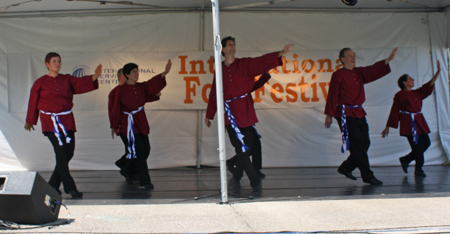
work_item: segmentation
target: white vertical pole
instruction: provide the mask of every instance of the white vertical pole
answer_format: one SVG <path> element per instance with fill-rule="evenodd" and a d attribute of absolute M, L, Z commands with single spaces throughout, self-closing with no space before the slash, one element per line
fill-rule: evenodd
<path fill-rule="evenodd" d="M 227 203 L 228 201 L 227 179 L 226 174 L 226 166 L 225 131 L 224 114 L 223 85 L 222 81 L 221 58 L 221 50 L 222 48 L 221 44 L 220 31 L 219 8 L 219 0 L 211 0 L 212 4 L 212 10 L 214 41 L 214 48 L 216 88 L 217 106 L 218 130 L 219 145 L 218 152 L 219 150 L 220 168 L 221 192 L 221 203 Z"/>

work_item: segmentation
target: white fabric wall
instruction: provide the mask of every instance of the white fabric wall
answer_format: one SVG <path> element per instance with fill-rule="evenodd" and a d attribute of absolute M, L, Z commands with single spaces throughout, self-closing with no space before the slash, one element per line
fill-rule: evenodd
<path fill-rule="evenodd" d="M 407 59 L 407 65 L 399 58 L 391 63 L 392 75 L 366 86 L 367 101 L 364 106 L 368 115 L 372 143 L 369 154 L 372 165 L 398 165 L 398 158 L 410 152 L 406 139 L 398 136 L 398 131 L 392 130 L 388 139 L 381 139 L 380 134 L 386 122 L 393 96 L 398 90 L 396 83 L 399 74 L 408 73 L 415 76 L 417 87 L 428 81 L 433 74 L 432 65 L 439 58 L 443 68 L 447 67 L 445 48 L 447 28 L 445 14 L 435 13 L 430 15 L 423 13 L 294 14 L 264 13 L 221 13 L 221 36 L 232 35 L 237 38 L 237 57 L 247 56 L 256 52 L 275 51 L 282 49 L 285 44 L 294 43 L 296 51 L 321 50 L 337 51 L 344 47 L 350 47 L 358 53 L 370 50 L 380 51 L 377 57 L 386 58 L 394 47 L 407 48 L 415 53 L 413 60 Z M 35 132 L 29 133 L 23 130 L 25 112 L 10 111 L 8 90 L 15 90 L 7 82 L 15 77 L 8 77 L 8 67 L 21 68 L 16 64 L 7 64 L 8 56 L 44 54 L 52 50 L 61 53 L 141 53 L 195 51 L 200 49 L 200 15 L 196 13 L 182 13 L 139 16 L 105 17 L 0 19 L 0 58 L 0 124 L 0 128 L 15 154 L 17 160 L 14 165 L 21 165 L 28 170 L 52 170 L 54 163 L 53 150 L 47 139 L 42 135 L 39 124 Z M 324 128 L 323 105 L 305 108 L 263 109 L 256 110 L 260 121 L 257 127 L 262 137 L 264 167 L 319 166 L 337 166 L 349 155 L 340 153 L 340 133 L 335 122 L 330 130 Z M 199 118 L 204 118 L 204 111 L 188 110 L 146 110 L 151 128 L 150 140 L 152 147 L 149 163 L 149 168 L 159 168 L 192 165 L 196 165 Z M 124 149 L 120 139 L 110 139 L 106 110 L 89 111 L 75 110 L 77 127 L 75 156 L 70 165 L 72 170 L 101 169 L 115 169 L 113 162 L 121 155 Z M 426 164 L 439 164 L 446 160 L 450 132 L 448 121 L 448 71 L 443 71 L 436 85 L 436 92 L 424 102 L 423 112 L 430 126 L 432 145 L 426 154 Z M 211 128 L 201 127 L 201 156 L 203 165 L 218 165 L 217 140 L 217 124 Z M 212 49 L 212 35 L 211 16 L 206 16 L 205 49 Z M 375 58 L 358 57 L 357 65 L 370 65 Z M 234 151 L 228 142 L 227 155 L 232 156 Z M 63 67 L 71 68 L 77 64 L 65 64 L 63 55 Z M 390 94 L 379 97 L 379 89 Z M 413 69 L 406 71 L 400 69 L 406 67 Z"/>

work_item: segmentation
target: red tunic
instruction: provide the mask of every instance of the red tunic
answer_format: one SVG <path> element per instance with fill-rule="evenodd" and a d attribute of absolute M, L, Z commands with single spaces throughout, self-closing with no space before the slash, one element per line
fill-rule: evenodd
<path fill-rule="evenodd" d="M 53 132 L 53 123 L 50 115 L 40 113 L 41 110 L 46 112 L 57 113 L 71 110 L 73 107 L 73 95 L 85 93 L 93 90 L 98 89 L 98 81 L 92 81 L 92 76 L 76 77 L 66 74 L 67 75 L 58 74 L 55 78 L 45 75 L 36 80 L 31 88 L 27 114 L 26 123 L 33 125 L 36 125 L 40 114 L 41 123 L 43 132 Z M 61 122 L 68 131 L 76 131 L 76 129 L 73 112 L 69 114 L 58 116 Z"/>
<path fill-rule="evenodd" d="M 108 96 L 108 112 L 110 124 L 110 128 L 112 128 L 112 117 L 114 105 L 115 98 L 117 90 L 119 86 L 115 86 L 110 92 Z M 160 98 L 154 94 L 148 94 L 150 95 L 146 95 L 146 102 L 151 102 L 159 100 Z M 116 135 L 120 134 L 120 130 L 119 132 L 116 132 Z"/>
<path fill-rule="evenodd" d="M 364 84 L 374 81 L 386 75 L 391 71 L 389 64 L 385 65 L 385 60 L 377 62 L 371 66 L 363 67 L 357 67 L 352 70 L 349 70 L 345 68 L 341 68 L 333 73 L 330 83 L 329 91 L 324 113 L 335 117 L 336 118 L 340 118 L 342 114 L 342 104 L 351 106 L 362 105 L 365 101 L 365 95 Z M 360 108 L 346 108 L 346 115 L 358 118 L 362 118 L 367 114 L 362 107 Z"/>
<path fill-rule="evenodd" d="M 252 90 L 253 91 L 255 91 L 260 88 L 264 86 L 264 85 L 271 77 L 271 76 L 268 72 L 261 75 L 261 76 L 256 82 L 255 80 L 254 86 Z"/>
<path fill-rule="evenodd" d="M 147 81 L 140 83 L 136 83 L 135 85 L 127 84 L 122 85 L 117 88 L 112 115 L 112 129 L 119 129 L 120 126 L 120 131 L 126 133 L 128 124 L 128 115 L 122 112 L 131 112 L 144 105 L 153 96 L 160 92 L 166 85 L 166 79 L 159 74 Z M 146 116 L 145 111 L 143 110 L 133 114 L 134 126 L 134 133 L 140 133 L 144 135 L 149 135 L 150 130 Z"/>
<path fill-rule="evenodd" d="M 400 111 L 405 111 L 411 113 L 416 113 L 421 112 L 422 108 L 422 100 L 428 97 L 433 92 L 434 88 L 434 84 L 430 85 L 430 81 L 418 89 L 409 91 L 401 90 L 395 94 L 393 103 L 389 117 L 386 126 L 393 128 L 398 128 L 398 123 L 400 120 L 400 135 L 405 136 L 412 135 L 412 128 L 410 114 L 400 113 Z M 418 134 L 426 134 L 430 133 L 429 128 L 422 113 L 420 114 L 414 115 L 414 118 Z"/>
<path fill-rule="evenodd" d="M 249 94 L 254 90 L 255 82 L 255 77 L 261 74 L 269 71 L 269 70 L 282 64 L 281 58 L 277 57 L 279 52 L 275 52 L 254 58 L 236 58 L 234 62 L 229 67 L 222 63 L 223 92 L 225 101 L 245 94 Z M 243 98 L 235 100 L 229 103 L 232 114 L 233 114 L 238 126 L 242 128 L 254 125 L 258 121 L 254 107 L 253 97 L 249 95 Z M 213 119 L 217 109 L 215 77 L 214 76 L 205 118 Z M 230 123 L 225 114 L 225 124 L 229 125 Z"/>

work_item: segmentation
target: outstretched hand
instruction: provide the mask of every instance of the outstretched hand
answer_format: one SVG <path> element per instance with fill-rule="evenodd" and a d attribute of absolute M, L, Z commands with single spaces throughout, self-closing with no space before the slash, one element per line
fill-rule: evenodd
<path fill-rule="evenodd" d="M 172 69 L 172 61 L 170 61 L 170 58 L 167 62 L 166 66 L 166 70 L 164 70 L 163 75 L 163 76 L 167 75 L 168 72 L 169 74 L 171 67 Z"/>
<path fill-rule="evenodd" d="M 102 73 L 102 64 L 99 64 L 95 70 L 95 75 L 96 75 L 100 76 Z"/>
<path fill-rule="evenodd" d="M 100 63 L 95 70 L 95 74 L 92 76 L 92 80 L 94 81 L 98 79 L 102 73 L 102 66 Z"/>
<path fill-rule="evenodd" d="M 205 123 L 208 128 L 211 126 L 211 120 L 207 118 L 205 118 Z"/>
<path fill-rule="evenodd" d="M 285 46 L 282 51 L 279 52 L 279 57 L 281 57 L 283 55 L 288 53 L 289 51 L 290 53 L 290 47 L 292 47 L 295 45 L 293 44 L 289 44 Z"/>
<path fill-rule="evenodd" d="M 389 127 L 385 127 L 385 128 L 382 132 L 381 134 L 383 139 L 384 138 L 387 137 L 389 133 Z"/>
<path fill-rule="evenodd" d="M 26 123 L 25 124 L 24 129 L 28 131 L 31 131 L 32 128 L 33 132 L 35 130 L 33 126 L 33 125 Z"/>
<path fill-rule="evenodd" d="M 428 84 L 429 84 L 430 87 L 434 85 L 436 81 L 439 76 L 441 70 L 440 67 L 440 62 L 441 61 L 437 60 L 437 65 L 436 63 L 437 68 L 436 72 Z"/>
<path fill-rule="evenodd" d="M 398 48 L 396 47 L 391 53 L 389 57 L 385 60 L 385 64 L 387 64 L 394 59 Z"/>
<path fill-rule="evenodd" d="M 324 124 L 326 128 L 330 128 L 330 127 L 332 123 L 332 117 L 329 115 L 327 115 L 325 119 L 325 124 Z"/>

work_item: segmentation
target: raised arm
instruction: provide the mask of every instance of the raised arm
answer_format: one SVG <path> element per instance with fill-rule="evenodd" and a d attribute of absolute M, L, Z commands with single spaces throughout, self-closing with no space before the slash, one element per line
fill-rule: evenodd
<path fill-rule="evenodd" d="M 92 81 L 96 81 L 100 76 L 102 72 L 102 66 L 103 65 L 99 64 L 96 69 L 95 72 L 95 73 L 92 77 Z"/>
<path fill-rule="evenodd" d="M 440 67 L 440 62 L 438 59 L 437 64 L 437 70 L 436 72 L 430 81 L 429 84 L 430 87 L 434 85 L 435 83 L 435 82 L 439 76 L 440 70 L 441 72 Z"/>
<path fill-rule="evenodd" d="M 287 45 L 279 52 L 278 57 L 281 57 L 286 54 L 290 52 L 290 47 L 292 47 L 295 45 L 293 44 L 289 44 Z"/>
<path fill-rule="evenodd" d="M 386 65 L 391 61 L 393 60 L 395 56 L 397 51 L 397 46 L 391 53 L 389 57 L 386 59 L 385 58 L 385 63 Z"/>
<path fill-rule="evenodd" d="M 169 73 L 171 69 L 172 64 L 170 59 L 169 59 L 166 65 L 165 70 L 162 74 L 161 72 L 161 76 L 164 77 L 165 77 L 165 75 Z"/>
<path fill-rule="evenodd" d="M 260 76 L 260 77 L 256 82 L 255 80 L 254 86 L 252 90 L 252 92 L 255 91 L 264 86 L 264 85 L 271 77 L 271 75 L 267 72 Z"/>

